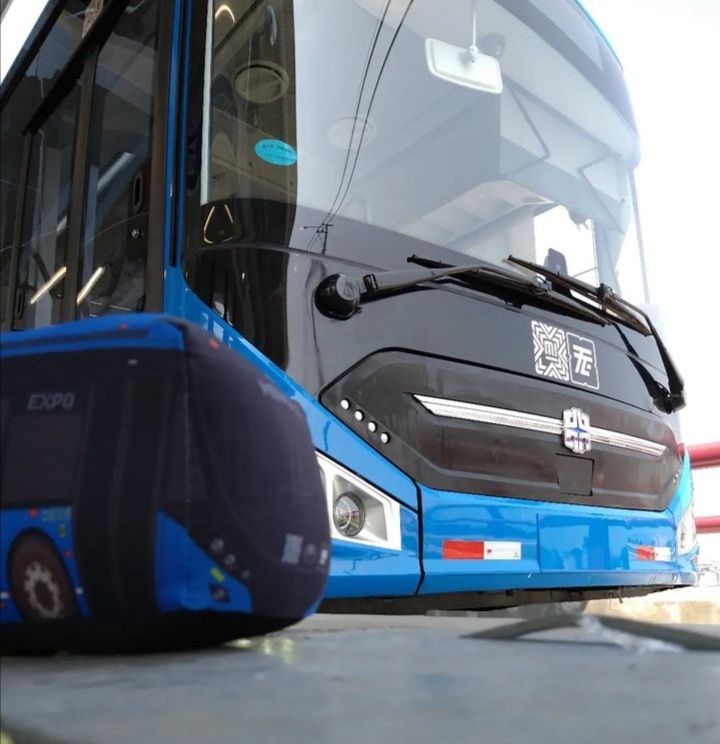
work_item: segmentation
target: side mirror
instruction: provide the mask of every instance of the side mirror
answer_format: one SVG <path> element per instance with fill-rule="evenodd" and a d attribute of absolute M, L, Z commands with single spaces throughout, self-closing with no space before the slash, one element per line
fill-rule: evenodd
<path fill-rule="evenodd" d="M 451 83 L 482 92 L 498 95 L 502 93 L 503 88 L 502 77 L 499 62 L 495 57 L 482 53 L 474 44 L 467 48 L 460 47 L 428 37 L 426 41 L 426 56 L 429 71 L 437 77 Z"/>

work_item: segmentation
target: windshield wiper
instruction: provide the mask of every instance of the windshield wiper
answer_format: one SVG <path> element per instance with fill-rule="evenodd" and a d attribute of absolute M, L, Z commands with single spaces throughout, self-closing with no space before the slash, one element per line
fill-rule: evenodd
<path fill-rule="evenodd" d="M 646 336 L 653 336 L 668 378 L 669 391 L 653 378 L 655 386 L 659 389 L 661 401 L 668 413 L 681 409 L 685 406 L 684 382 L 667 349 L 652 321 L 645 311 L 620 297 L 611 287 L 603 283 L 596 287 L 581 280 L 571 277 L 535 263 L 509 255 L 507 261 L 533 271 L 549 280 L 551 284 L 575 291 L 597 302 L 604 313 L 612 320 L 621 321 Z M 629 351 L 635 352 L 625 335 L 620 331 L 621 336 Z"/>
<path fill-rule="evenodd" d="M 599 303 L 604 312 L 610 310 L 622 321 L 644 335 L 649 336 L 653 334 L 649 323 L 644 323 L 638 318 L 638 314 L 647 320 L 642 310 L 631 305 L 620 298 L 609 285 L 602 283 L 597 287 L 583 281 L 538 264 L 509 255 L 506 260 L 530 270 L 546 278 L 553 285 L 575 291 Z"/>
<path fill-rule="evenodd" d="M 348 319 L 358 312 L 362 304 L 410 290 L 422 284 L 450 278 L 462 281 L 465 286 L 475 289 L 480 285 L 502 286 L 513 291 L 562 308 L 605 326 L 608 321 L 599 313 L 580 302 L 555 293 L 547 283 L 542 284 L 525 279 L 518 275 L 486 263 L 481 263 L 463 266 L 455 266 L 411 255 L 407 260 L 425 267 L 425 269 L 393 270 L 367 274 L 359 278 L 343 274 L 334 274 L 327 277 L 318 285 L 315 294 L 316 305 L 323 314 L 338 319 Z"/>

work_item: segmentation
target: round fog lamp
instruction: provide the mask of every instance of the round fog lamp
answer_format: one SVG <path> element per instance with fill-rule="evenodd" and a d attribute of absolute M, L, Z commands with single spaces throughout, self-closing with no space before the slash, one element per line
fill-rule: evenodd
<path fill-rule="evenodd" d="M 343 493 L 335 501 L 333 511 L 333 518 L 335 526 L 342 535 L 348 537 L 353 537 L 358 535 L 364 527 L 365 521 L 365 508 L 362 502 L 358 497 L 351 493 Z"/>

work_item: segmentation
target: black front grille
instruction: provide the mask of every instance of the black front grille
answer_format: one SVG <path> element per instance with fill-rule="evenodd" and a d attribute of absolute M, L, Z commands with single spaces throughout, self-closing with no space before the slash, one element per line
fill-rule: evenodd
<path fill-rule="evenodd" d="M 579 388 L 532 377 L 400 351 L 376 353 L 350 371 L 321 395 L 321 402 L 387 458 L 420 483 L 436 489 L 508 497 L 658 511 L 666 508 L 674 493 L 680 466 L 678 447 L 667 418 Z M 565 447 L 561 434 L 435 416 L 415 399 L 417 394 L 536 415 L 561 421 L 565 409 L 576 407 L 589 415 L 592 426 L 640 438 L 665 446 L 662 454 L 655 455 L 595 442 L 590 451 L 579 456 Z"/>

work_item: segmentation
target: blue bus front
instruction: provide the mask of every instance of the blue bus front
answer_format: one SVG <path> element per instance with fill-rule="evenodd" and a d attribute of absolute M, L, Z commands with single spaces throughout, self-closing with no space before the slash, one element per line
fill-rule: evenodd
<path fill-rule="evenodd" d="M 647 299 L 633 179 L 639 155 L 638 138 L 621 68 L 599 32 L 576 3 L 527 0 L 430 0 L 293 2 L 289 0 L 147 0 L 141 5 L 112 0 L 86 22 L 73 3 L 59 3 L 28 53 L 28 64 L 3 83 L 3 143 L 17 141 L 3 163 L 3 245 L 11 248 L 3 265 L 4 327 L 17 330 L 120 311 L 160 311 L 192 319 L 253 361 L 306 410 L 323 474 L 335 537 L 327 609 L 491 607 L 557 597 L 569 589 L 584 597 L 648 591 L 695 582 L 690 476 L 673 431 L 673 412 L 682 405 L 682 382 L 656 334 L 640 312 Z M 442 279 L 427 272 L 458 268 Z"/>

